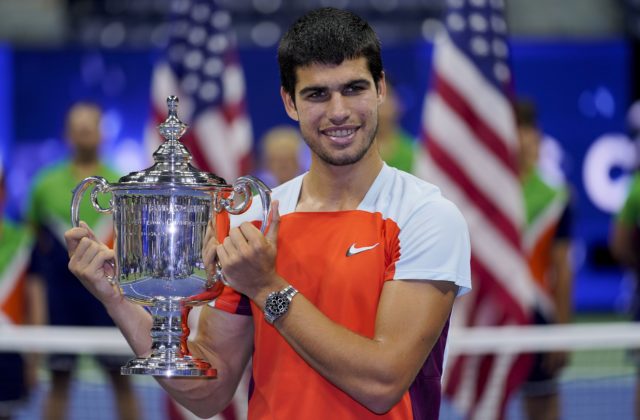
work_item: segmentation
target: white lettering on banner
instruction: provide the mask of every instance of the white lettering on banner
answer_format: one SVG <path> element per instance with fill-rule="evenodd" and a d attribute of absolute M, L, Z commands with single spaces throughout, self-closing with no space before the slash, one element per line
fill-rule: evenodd
<path fill-rule="evenodd" d="M 618 133 L 609 133 L 598 137 L 591 145 L 587 151 L 583 164 L 583 170 L 582 174 L 584 187 L 591 202 L 602 211 L 613 214 L 617 212 L 623 204 L 626 197 L 632 172 L 637 162 L 637 152 L 636 145 L 628 136 Z M 622 170 L 623 174 L 616 177 L 611 176 L 615 168 Z"/>

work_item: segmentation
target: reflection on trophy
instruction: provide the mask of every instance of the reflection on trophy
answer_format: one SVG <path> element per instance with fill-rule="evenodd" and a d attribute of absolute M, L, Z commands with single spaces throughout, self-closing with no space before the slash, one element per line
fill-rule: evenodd
<path fill-rule="evenodd" d="M 218 371 L 208 363 L 190 356 L 185 342 L 189 332 L 185 317 L 192 305 L 202 304 L 216 298 L 223 290 L 223 274 L 218 263 L 214 273 L 208 272 L 202 259 L 202 248 L 207 226 L 210 220 L 216 225 L 219 241 L 228 235 L 229 214 L 241 214 L 249 208 L 255 190 L 262 200 L 262 232 L 266 229 L 270 203 L 270 189 L 257 179 L 249 176 L 240 177 L 232 186 L 216 175 L 198 170 L 190 164 L 192 157 L 179 140 L 188 127 L 177 118 L 178 99 L 171 95 L 167 100 L 170 115 L 158 128 L 165 141 L 153 155 L 156 164 L 143 171 L 130 173 L 111 185 L 102 177 L 89 177 L 80 182 L 73 193 L 71 216 L 73 226 L 79 226 L 79 205 L 85 191 L 92 185 L 91 198 L 94 209 L 104 213 L 113 213 L 115 234 L 115 275 L 109 280 L 119 287 L 125 297 L 150 309 L 153 317 L 151 357 L 131 359 L 121 370 L 122 374 L 147 374 L 159 376 L 215 377 Z M 111 194 L 110 206 L 104 209 L 98 202 L 98 194 Z"/>

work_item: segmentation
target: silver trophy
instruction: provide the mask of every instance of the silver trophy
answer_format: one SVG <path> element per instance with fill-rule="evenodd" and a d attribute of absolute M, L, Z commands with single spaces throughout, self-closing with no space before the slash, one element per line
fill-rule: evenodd
<path fill-rule="evenodd" d="M 110 183 L 98 176 L 89 177 L 80 182 L 73 192 L 71 208 L 71 221 L 73 226 L 79 226 L 79 206 L 85 191 L 92 185 L 91 200 L 93 206 L 99 213 L 113 213 L 114 227 L 115 275 L 108 280 L 118 287 L 125 297 L 149 308 L 153 317 L 152 338 L 152 354 L 147 358 L 135 358 L 121 368 L 122 375 L 145 374 L 158 376 L 215 377 L 218 371 L 207 362 L 194 358 L 189 353 L 186 340 L 189 333 L 186 318 L 191 307 L 208 302 L 220 295 L 224 286 L 223 275 L 220 265 L 216 262 L 214 271 L 206 270 L 202 257 L 203 242 L 209 221 L 216 224 L 219 241 L 228 235 L 229 216 L 245 212 L 251 204 L 254 192 L 258 194 L 262 203 L 262 233 L 266 229 L 271 200 L 270 189 L 259 180 L 250 176 L 239 177 L 232 186 L 216 175 L 198 170 L 190 164 L 192 156 L 179 140 L 188 127 L 177 118 L 178 98 L 171 95 L 167 100 L 170 115 L 158 128 L 165 141 L 153 155 L 156 164 L 145 170 L 131 173 L 121 178 L 118 183 Z M 98 201 L 99 194 L 111 194 L 109 208 L 102 207 Z"/>

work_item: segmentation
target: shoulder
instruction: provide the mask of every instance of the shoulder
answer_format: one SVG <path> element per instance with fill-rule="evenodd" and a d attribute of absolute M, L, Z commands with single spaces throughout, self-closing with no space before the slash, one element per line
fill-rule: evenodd
<path fill-rule="evenodd" d="M 105 163 L 101 163 L 100 170 L 99 168 L 100 175 L 107 179 L 110 182 L 117 182 L 121 176 L 111 167 Z"/>
<path fill-rule="evenodd" d="M 61 185 L 62 179 L 65 178 L 65 174 L 69 172 L 69 166 L 68 162 L 64 161 L 51 164 L 43 168 L 35 174 L 32 183 L 32 194 L 42 193 L 46 193 L 51 189 Z"/>
<path fill-rule="evenodd" d="M 395 168 L 385 166 L 379 178 L 372 188 L 371 195 L 366 197 L 363 203 L 363 210 L 381 213 L 385 219 L 391 219 L 401 227 L 414 223 L 449 221 L 466 226 L 463 216 L 455 204 L 444 197 L 438 187 L 411 174 Z"/>

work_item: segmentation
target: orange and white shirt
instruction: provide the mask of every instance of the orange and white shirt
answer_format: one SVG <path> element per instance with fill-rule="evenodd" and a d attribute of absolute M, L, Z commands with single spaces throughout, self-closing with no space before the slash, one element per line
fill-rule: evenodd
<path fill-rule="evenodd" d="M 330 319 L 363 336 L 373 337 L 379 299 L 385 282 L 403 280 L 438 280 L 455 282 L 462 294 L 470 289 L 470 241 L 466 223 L 458 209 L 441 195 L 437 187 L 397 169 L 385 165 L 356 210 L 331 212 L 295 212 L 304 174 L 274 189 L 272 198 L 279 201 L 281 218 L 277 247 L 276 271 Z M 229 289 L 210 305 L 227 312 L 253 315 L 255 331 L 252 380 L 248 415 L 250 419 L 324 419 L 328 418 L 351 419 L 383 418 L 388 419 L 437 419 L 440 402 L 440 384 L 448 324 L 444 329 L 415 382 L 400 402 L 384 415 L 374 414 L 324 378 L 309 366 L 264 319 L 262 312 L 245 297 Z M 260 204 L 255 202 L 248 212 L 232 219 L 232 226 L 246 220 L 259 220 Z"/>

